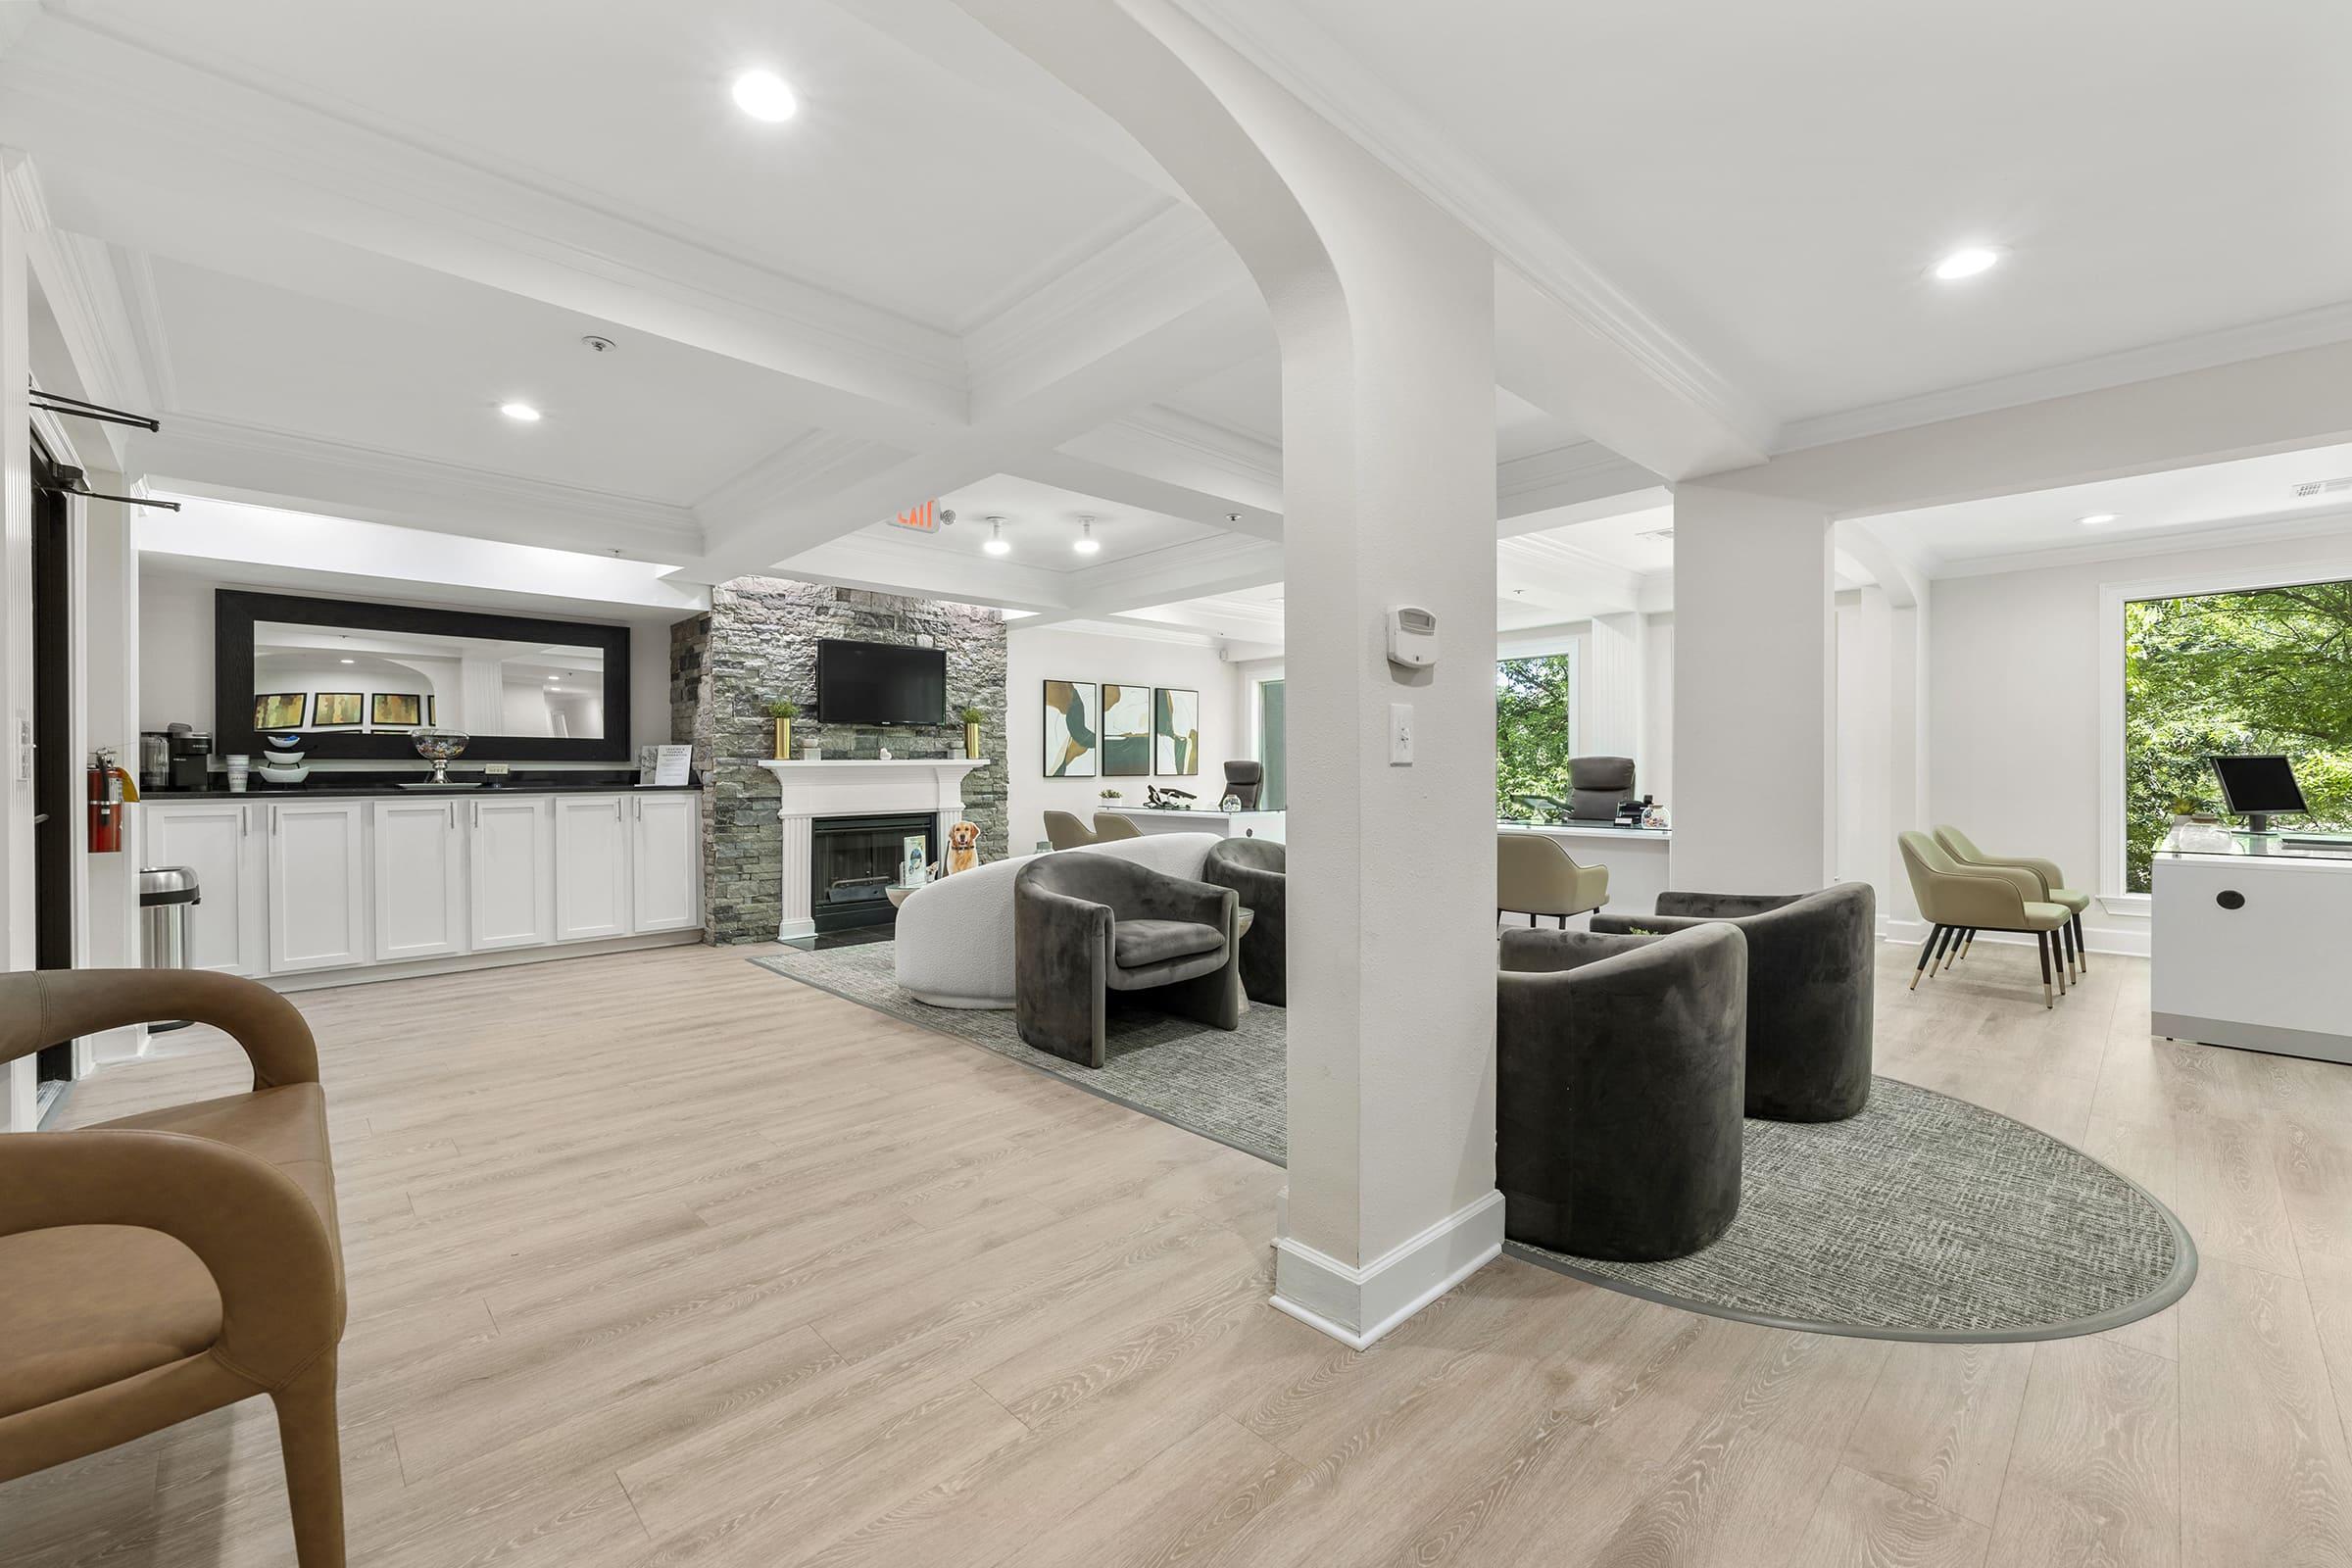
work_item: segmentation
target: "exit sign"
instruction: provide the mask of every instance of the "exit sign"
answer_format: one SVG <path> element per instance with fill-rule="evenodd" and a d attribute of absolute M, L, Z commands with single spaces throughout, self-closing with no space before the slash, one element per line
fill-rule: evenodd
<path fill-rule="evenodd" d="M 934 499 L 925 501 L 913 509 L 896 514 L 894 520 L 897 526 L 922 532 L 936 532 L 938 527 L 938 502 Z"/>

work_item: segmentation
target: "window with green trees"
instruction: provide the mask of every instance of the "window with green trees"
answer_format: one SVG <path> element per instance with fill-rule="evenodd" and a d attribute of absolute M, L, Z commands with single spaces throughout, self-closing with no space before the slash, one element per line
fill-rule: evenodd
<path fill-rule="evenodd" d="M 2149 892 L 2151 858 L 2178 808 L 2220 810 L 2224 805 L 2206 758 L 2228 752 L 2283 753 L 2292 760 L 2316 827 L 2341 830 L 2352 824 L 2352 580 L 2132 602 L 2125 606 L 2127 889 Z"/>
<path fill-rule="evenodd" d="M 1570 793 L 1568 762 L 1572 752 L 1571 704 L 1574 661 L 1568 653 L 1501 661 L 1496 665 L 1497 816 L 1506 819 L 1526 819 L 1530 810 L 1513 798 L 1526 793 L 1566 801 Z"/>

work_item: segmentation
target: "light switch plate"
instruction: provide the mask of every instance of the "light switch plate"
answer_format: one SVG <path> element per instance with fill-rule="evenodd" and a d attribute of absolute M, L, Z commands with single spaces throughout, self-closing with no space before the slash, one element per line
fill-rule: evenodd
<path fill-rule="evenodd" d="M 1414 710 L 1410 703 L 1390 704 L 1390 761 L 1392 765 L 1411 765 L 1413 761 L 1413 749 Z"/>

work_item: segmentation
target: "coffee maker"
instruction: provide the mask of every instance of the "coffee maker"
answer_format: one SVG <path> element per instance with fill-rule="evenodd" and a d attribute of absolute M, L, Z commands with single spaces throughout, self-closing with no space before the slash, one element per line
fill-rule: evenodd
<path fill-rule="evenodd" d="M 210 787 L 209 760 L 213 743 L 211 732 L 196 731 L 182 724 L 172 724 L 168 730 L 170 753 L 169 789 L 200 791 Z"/>

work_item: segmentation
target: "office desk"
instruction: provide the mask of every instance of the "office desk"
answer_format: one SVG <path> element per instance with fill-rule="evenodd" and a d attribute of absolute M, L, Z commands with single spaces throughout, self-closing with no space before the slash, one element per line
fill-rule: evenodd
<path fill-rule="evenodd" d="M 1641 915 L 1654 913 L 1656 897 L 1668 888 L 1668 860 L 1672 829 L 1622 828 L 1604 823 L 1544 825 L 1498 820 L 1497 831 L 1524 831 L 1555 838 L 1578 864 L 1606 866 L 1609 871 L 1607 913 Z"/>
<path fill-rule="evenodd" d="M 2352 845 L 2305 848 L 2271 837 L 2212 833 L 2184 838 L 2177 831 L 2153 858 L 2151 1030 L 2178 1040 L 2352 1063 L 2352 962 L 2347 962 L 2345 939 L 2352 930 Z"/>
<path fill-rule="evenodd" d="M 1145 834 L 1206 832 L 1222 837 L 1256 837 L 1279 843 L 1284 840 L 1285 812 L 1253 809 L 1229 814 L 1213 807 L 1195 809 L 1105 807 L 1102 813 L 1127 817 Z"/>

